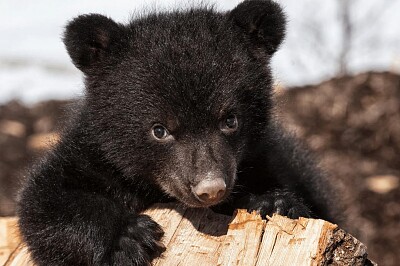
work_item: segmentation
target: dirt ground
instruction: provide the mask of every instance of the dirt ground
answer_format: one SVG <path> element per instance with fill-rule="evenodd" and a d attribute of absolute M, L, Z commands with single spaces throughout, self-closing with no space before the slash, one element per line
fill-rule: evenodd
<path fill-rule="evenodd" d="M 346 229 L 367 245 L 371 259 L 381 265 L 399 265 L 400 257 L 400 97 L 400 76 L 390 73 L 366 73 L 351 77 L 346 77 L 333 79 L 314 86 L 308 86 L 277 92 L 278 110 L 279 115 L 285 121 L 284 125 L 307 143 L 310 148 L 316 153 L 321 160 L 321 165 L 329 173 L 331 177 L 342 189 L 342 198 L 347 208 L 346 216 L 348 220 Z"/>
<path fill-rule="evenodd" d="M 307 86 L 288 90 L 278 89 L 276 93 L 276 99 L 278 103 L 277 114 L 284 122 L 285 127 L 305 141 L 321 160 L 321 165 L 341 189 L 341 197 L 347 207 L 346 216 L 349 222 L 341 225 L 367 245 L 369 253 L 369 258 L 381 265 L 398 265 L 400 258 L 400 76 L 390 73 L 366 73 L 351 77 L 336 78 L 314 86 Z M 11 102 L 0 107 L 0 216 L 6 216 L 15 214 L 15 196 L 26 174 L 26 169 L 45 152 L 50 140 L 55 140 L 57 130 L 65 119 L 68 101 L 48 101 L 29 107 L 16 102 Z"/>

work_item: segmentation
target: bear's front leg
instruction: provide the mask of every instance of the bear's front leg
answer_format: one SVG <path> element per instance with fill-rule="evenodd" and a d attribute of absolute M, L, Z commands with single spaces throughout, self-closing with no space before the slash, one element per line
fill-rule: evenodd
<path fill-rule="evenodd" d="M 159 225 L 146 215 L 129 215 L 126 225 L 122 228 L 120 236 L 115 241 L 110 259 L 106 264 L 117 265 L 149 265 L 153 259 L 159 257 L 165 249 L 159 241 L 160 241 L 164 233 Z"/>
<path fill-rule="evenodd" d="M 19 205 L 19 226 L 23 236 L 28 245 L 32 258 L 36 265 L 149 265 L 154 258 L 160 255 L 164 251 L 164 247 L 159 242 L 163 236 L 163 232 L 159 225 L 148 216 L 136 213 L 108 198 L 99 194 L 75 190 L 69 190 L 59 187 L 51 187 L 47 183 L 35 182 L 30 182 L 21 194 Z"/>
<path fill-rule="evenodd" d="M 293 193 L 286 190 L 276 190 L 259 195 L 248 194 L 236 200 L 234 208 L 241 208 L 246 209 L 250 212 L 252 211 L 256 211 L 261 214 L 264 219 L 266 215 L 270 216 L 274 213 L 281 215 L 286 216 L 293 219 L 300 217 L 311 217 L 311 212 L 309 208 L 304 204 L 301 198 L 299 198 Z"/>

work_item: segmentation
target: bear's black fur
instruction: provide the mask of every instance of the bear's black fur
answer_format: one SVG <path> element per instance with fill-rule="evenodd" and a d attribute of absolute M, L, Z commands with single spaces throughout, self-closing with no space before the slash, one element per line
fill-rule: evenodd
<path fill-rule="evenodd" d="M 285 18 L 280 6 L 272 1 L 243 1 L 231 12 L 220 13 L 207 6 L 187 10 L 146 15 L 132 21 L 127 25 L 121 25 L 106 17 L 94 14 L 79 16 L 68 24 L 64 37 L 64 42 L 73 62 L 85 75 L 86 94 L 77 114 L 63 134 L 60 142 L 42 163 L 33 170 L 20 196 L 19 207 L 20 229 L 35 262 L 39 265 L 146 265 L 165 249 L 158 243 L 163 234 L 159 226 L 147 216 L 139 213 L 154 203 L 176 200 L 193 207 L 210 207 L 219 212 L 231 214 L 236 207 L 260 211 L 263 215 L 275 212 L 292 217 L 304 216 L 319 217 L 329 220 L 335 219 L 331 189 L 324 177 L 314 166 L 309 157 L 292 138 L 283 132 L 272 116 L 272 81 L 269 65 L 270 59 L 284 38 Z M 196 186 L 205 180 L 223 180 L 217 196 L 203 199 L 204 194 L 195 194 Z"/>

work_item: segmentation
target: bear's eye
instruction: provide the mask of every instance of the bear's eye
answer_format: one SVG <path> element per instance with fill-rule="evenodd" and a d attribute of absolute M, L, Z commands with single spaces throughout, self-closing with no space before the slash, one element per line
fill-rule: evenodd
<path fill-rule="evenodd" d="M 227 133 L 229 133 L 237 130 L 238 126 L 238 121 L 236 115 L 230 115 L 226 117 L 221 126 L 221 130 Z"/>
<path fill-rule="evenodd" d="M 152 127 L 152 135 L 157 139 L 162 140 L 166 138 L 170 135 L 167 129 L 163 126 L 159 124 L 157 124 Z"/>

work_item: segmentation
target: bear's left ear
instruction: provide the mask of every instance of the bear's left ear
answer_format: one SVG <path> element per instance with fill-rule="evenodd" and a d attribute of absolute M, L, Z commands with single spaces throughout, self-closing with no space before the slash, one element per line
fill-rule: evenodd
<path fill-rule="evenodd" d="M 240 4 L 229 13 L 229 19 L 246 35 L 252 45 L 253 44 L 257 48 L 263 49 L 270 56 L 277 51 L 285 36 L 286 22 L 285 14 L 279 4 L 271 0 L 247 0 Z"/>
<path fill-rule="evenodd" d="M 66 27 L 63 40 L 67 50 L 75 66 L 86 74 L 90 73 L 92 69 L 100 67 L 106 60 L 109 64 L 111 60 L 117 60 L 122 53 L 123 48 L 127 46 L 127 31 L 125 27 L 102 15 L 96 14 L 91 14 L 87 15 L 81 15 L 71 21 Z"/>

